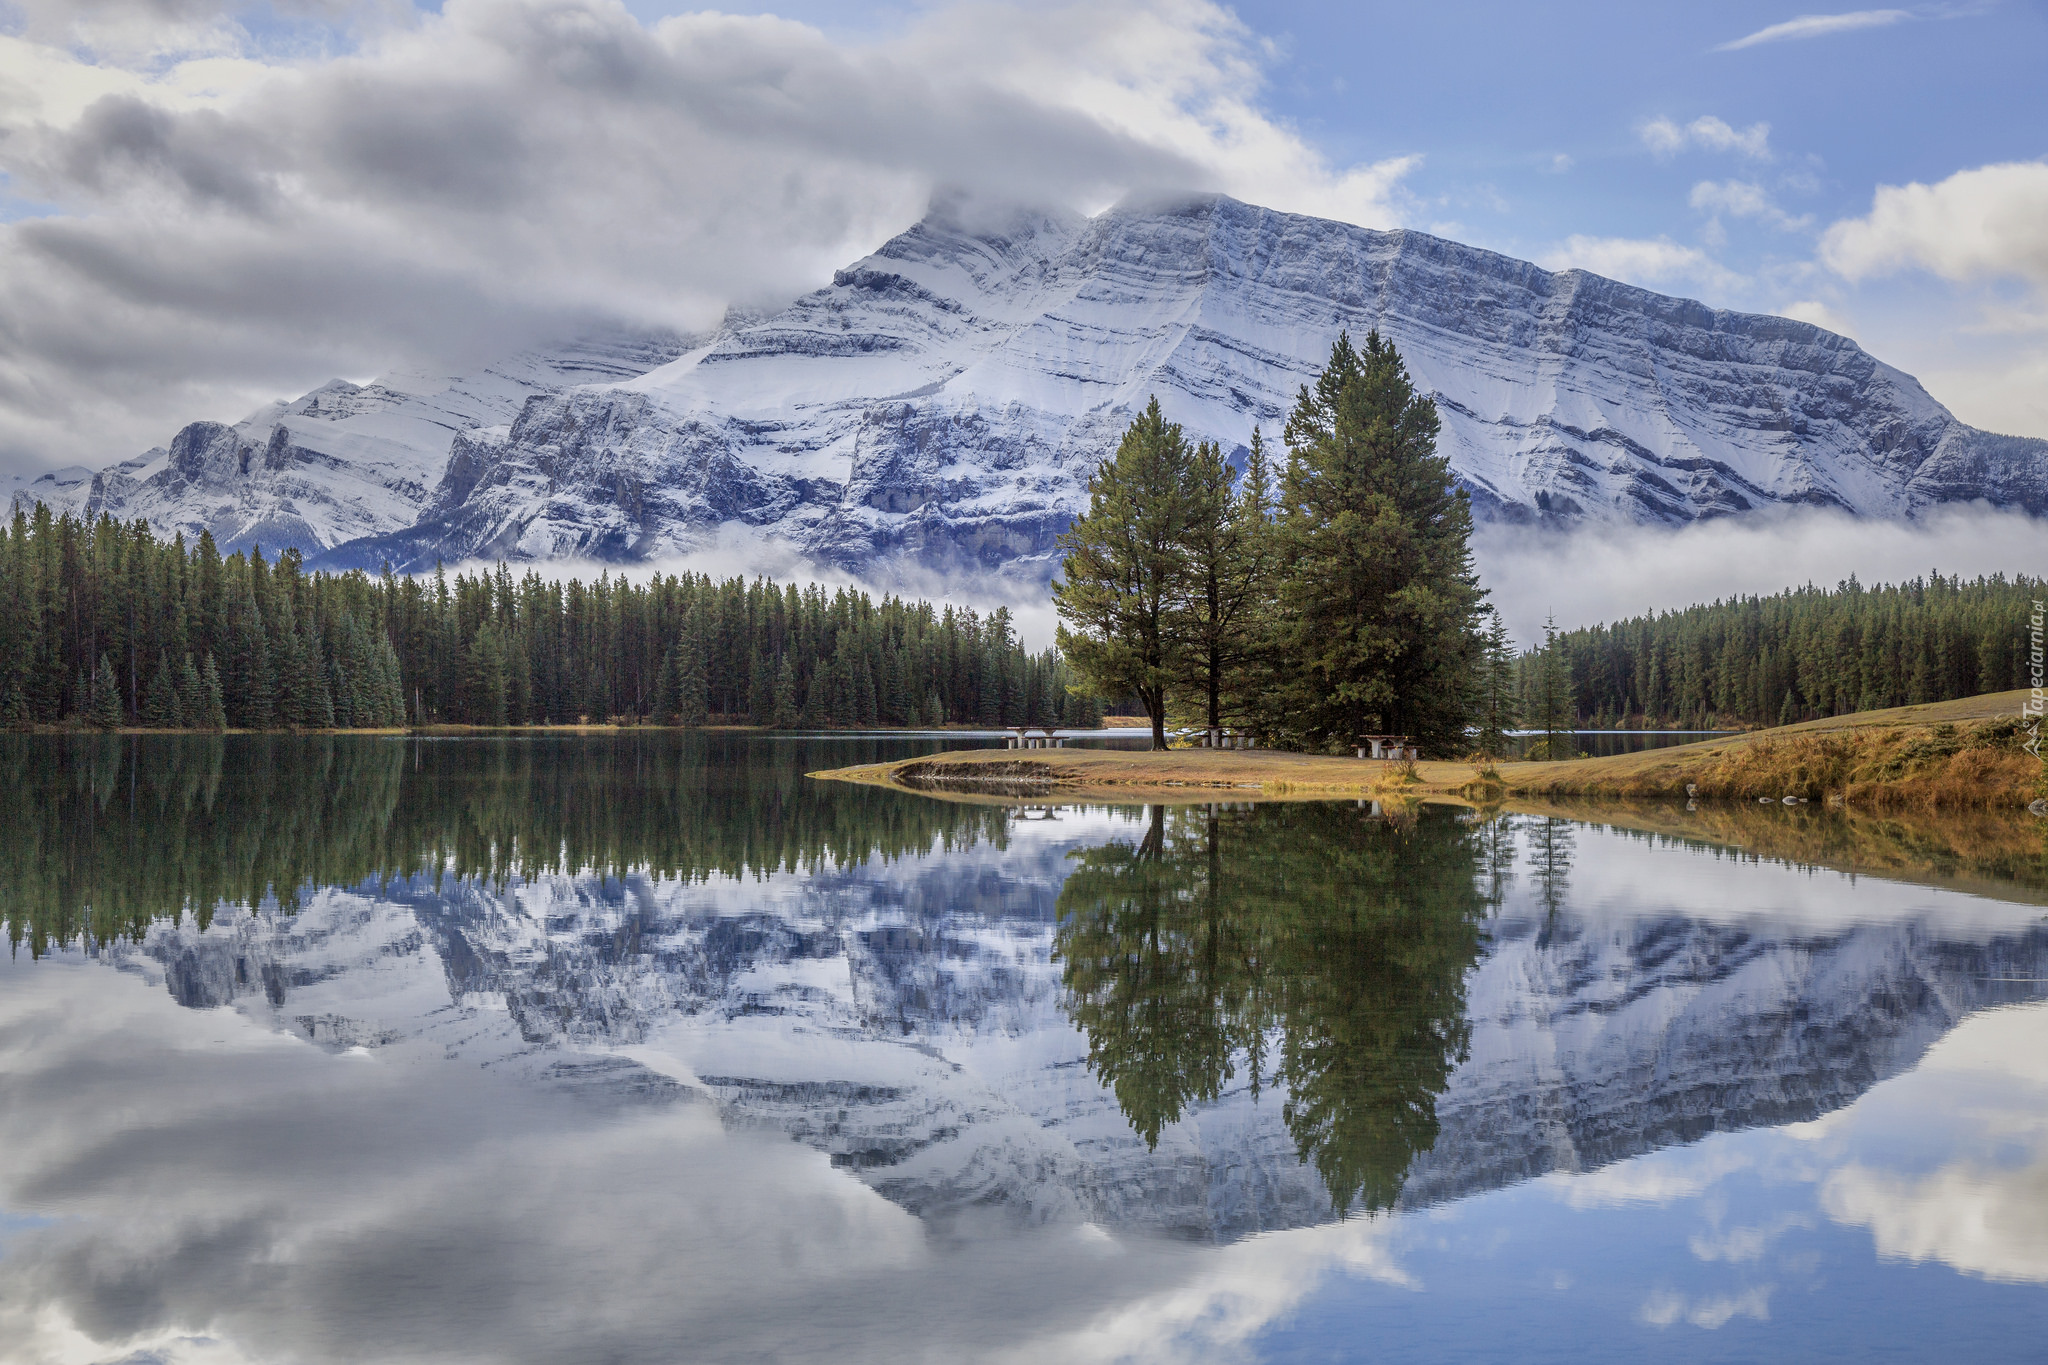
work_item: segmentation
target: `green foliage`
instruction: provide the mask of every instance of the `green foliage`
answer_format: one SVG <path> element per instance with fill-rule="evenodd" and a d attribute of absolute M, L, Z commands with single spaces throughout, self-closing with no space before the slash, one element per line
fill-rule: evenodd
<path fill-rule="evenodd" d="M 1496 759 L 1508 756 L 1512 741 L 1509 732 L 1519 728 L 1521 710 L 1517 693 L 1517 657 L 1504 620 L 1489 607 L 1487 614 L 1488 624 L 1483 636 L 1483 651 L 1479 674 L 1480 684 L 1476 707 L 1477 723 L 1476 747 L 1478 753 Z"/>
<path fill-rule="evenodd" d="M 1187 532 L 1196 509 L 1195 456 L 1179 425 L 1165 422 L 1156 396 L 1124 435 L 1113 458 L 1103 461 L 1089 480 L 1090 507 L 1059 540 L 1065 559 L 1052 593 L 1059 616 L 1058 646 L 1084 688 L 1099 695 L 1138 697 L 1151 718 L 1155 748 L 1165 748 L 1164 722 L 1167 694 L 1183 660 L 1174 625 L 1189 596 Z"/>
<path fill-rule="evenodd" d="M 657 577 L 643 587 L 602 575 L 595 583 L 513 579 L 509 571 L 426 579 L 304 573 L 296 551 L 268 562 L 259 550 L 222 558 L 207 533 L 193 546 L 154 539 L 146 524 L 85 523 L 38 508 L 0 529 L 0 723 L 17 728 L 58 723 L 264 729 L 387 728 L 413 721 L 495 725 L 663 717 L 687 725 L 748 720 L 792 724 L 817 707 L 816 724 L 1093 724 L 1101 714 L 1054 651 L 1032 654 L 1018 644 L 1006 610 L 990 613 L 842 592 L 691 575 Z"/>
<path fill-rule="evenodd" d="M 1283 1116 L 1303 1159 L 1314 1163 L 1338 1209 L 1388 1207 L 1410 1162 L 1437 1138 L 1434 1102 L 1465 1053 L 1464 975 L 1480 954 L 1488 902 L 1480 886 L 1486 849 L 1472 826 L 1441 810 L 1396 823 L 1336 804 L 1275 804 L 1236 810 L 1152 807 L 1141 839 L 1080 851 L 1058 899 L 1058 946 L 1069 1013 L 1089 1038 L 1090 1066 L 1149 1144 L 1194 1103 L 1213 1101 L 1241 1070 L 1252 1088 L 1284 1087 Z"/>
<path fill-rule="evenodd" d="M 1784 724 L 1871 709 L 1942 701 L 2028 686 L 2025 624 L 2034 601 L 2048 594 L 2048 580 L 1998 575 L 1968 580 L 1934 574 L 1892 586 L 1866 587 L 1852 577 L 1828 590 L 1810 585 L 1765 597 L 1739 598 L 1563 633 L 1558 638 L 1568 666 L 1574 723 L 1602 727 L 1624 724 L 1696 727 Z"/>
<path fill-rule="evenodd" d="M 1277 653 L 1288 662 L 1277 696 L 1289 728 L 1314 747 L 1345 747 L 1361 732 L 1402 733 L 1436 753 L 1461 749 L 1480 644 L 1475 623 L 1483 595 L 1470 565 L 1470 503 L 1434 446 L 1440 422 L 1433 401 L 1417 393 L 1395 348 L 1373 332 L 1360 352 L 1341 335 L 1314 386 L 1304 386 L 1285 430 L 1289 456 L 1281 481 L 1278 534 L 1284 571 L 1278 591 Z"/>
<path fill-rule="evenodd" d="M 1529 749 L 1529 758 L 1561 760 L 1578 756 L 1572 734 L 1574 711 L 1568 654 L 1552 618 L 1546 621 L 1544 646 L 1520 661 L 1521 711 L 1533 729 L 1541 730 L 1543 738 Z"/>

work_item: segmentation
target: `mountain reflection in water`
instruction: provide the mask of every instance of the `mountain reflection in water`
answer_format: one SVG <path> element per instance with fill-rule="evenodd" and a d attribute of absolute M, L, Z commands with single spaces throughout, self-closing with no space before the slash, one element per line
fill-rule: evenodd
<path fill-rule="evenodd" d="M 803 779 L 804 771 L 941 748 L 939 742 L 705 734 L 459 740 L 0 738 L 13 819 L 0 828 L 0 911 L 15 949 L 0 996 L 0 1359 L 169 1360 L 1167 1359 L 1339 1354 L 1364 1331 L 1402 1358 L 1799 1358 L 1852 1344 L 1929 1352 L 1965 1316 L 1980 1358 L 2024 1354 L 2002 1324 L 2034 1320 L 2048 1275 L 2048 1077 L 2016 1062 L 2048 1044 L 2048 865 L 2035 824 L 1909 824 L 1833 812 L 1643 809 L 1487 816 L 1437 807 L 1390 813 L 1351 802 L 1125 808 L 969 804 Z"/>

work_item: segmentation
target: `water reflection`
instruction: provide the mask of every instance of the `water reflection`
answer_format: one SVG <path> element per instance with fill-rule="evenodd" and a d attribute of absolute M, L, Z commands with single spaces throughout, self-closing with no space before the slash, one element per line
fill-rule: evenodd
<path fill-rule="evenodd" d="M 1391 1206 L 1411 1159 L 1433 1146 L 1438 1133 L 1435 1104 L 1470 1040 L 1463 981 L 1480 954 L 1488 906 L 1480 876 L 1487 849 L 1470 821 L 1441 808 L 1393 821 L 1343 805 L 1261 805 L 1242 809 L 1152 807 L 1140 838 L 1079 850 L 1059 895 L 1057 945 L 1071 1017 L 1087 1034 L 1089 1065 L 1149 1146 L 1194 1103 L 1215 1101 L 1242 1067 L 1251 1089 L 1281 1087 L 1281 1115 L 1302 1160 L 1313 1164 L 1337 1210 Z"/>
<path fill-rule="evenodd" d="M 54 944 L 140 938 L 154 921 L 192 916 L 203 929 L 222 906 L 257 906 L 270 897 L 289 910 L 312 887 L 375 884 L 430 875 L 494 881 L 564 871 L 683 877 L 799 871 L 985 841 L 1000 849 L 1007 821 L 1004 811 L 912 801 L 874 789 L 831 787 L 803 780 L 816 748 L 715 733 L 637 733 L 595 742 L 572 735 L 448 742 L 337 737 L 0 736 L 0 784 L 14 796 L 15 821 L 0 833 L 0 908 L 12 945 L 39 955 Z M 862 762 L 876 744 L 839 740 L 833 751 Z M 893 743 L 890 755 L 946 747 L 935 738 Z"/>
<path fill-rule="evenodd" d="M 1368 1337 L 1395 1358 L 1942 1355 L 1966 1320 L 1975 1357 L 2023 1354 L 2048 1275 L 2048 1082 L 2040 1073 L 2048 960 L 2038 826 L 1904 825 L 1814 809 L 1382 815 L 1349 803 L 1147 810 L 970 805 L 800 780 L 805 771 L 914 749 L 708 735 L 438 744 L 379 740 L 5 741 L 0 752 L 21 816 L 0 829 L 0 908 L 21 951 L 0 972 L 0 1360 L 750 1360 L 1327 1358 Z"/>

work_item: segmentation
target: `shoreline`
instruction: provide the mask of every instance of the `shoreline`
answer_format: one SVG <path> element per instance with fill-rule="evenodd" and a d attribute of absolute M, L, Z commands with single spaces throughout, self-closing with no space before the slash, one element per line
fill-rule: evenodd
<path fill-rule="evenodd" d="M 1422 761 L 1414 764 L 1267 750 L 970 750 L 810 773 L 811 778 L 881 786 L 945 799 L 1205 802 L 1220 799 L 1301 800 L 1344 798 L 1442 801 L 1487 806 L 1532 799 L 1767 801 L 1880 809 L 2023 809 L 2048 794 L 2048 768 L 2020 748 L 2019 715 L 2028 691 L 2018 690 L 1952 701 L 1866 712 L 1620 755 L 1552 761 Z"/>

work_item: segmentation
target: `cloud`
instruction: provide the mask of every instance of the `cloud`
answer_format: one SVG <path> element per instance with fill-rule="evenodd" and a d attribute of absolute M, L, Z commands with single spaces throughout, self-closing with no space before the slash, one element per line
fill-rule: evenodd
<path fill-rule="evenodd" d="M 486 1070 L 443 1060 L 439 1044 L 336 1056 L 229 1009 L 185 1010 L 159 984 L 78 960 L 0 963 L 0 1073 L 11 1102 L 0 1110 L 0 1198 L 16 1222 L 0 1259 L 0 1336 L 8 1361 L 142 1359 L 217 1361 L 491 1360 L 521 1365 L 589 1357 L 635 1365 L 672 1361 L 685 1340 L 693 1359 L 851 1362 L 920 1359 L 1067 1358 L 1028 1346 L 1176 1288 L 1205 1267 L 1196 1249 L 1140 1238 L 1085 1237 L 1074 1225 L 937 1241 L 917 1218 L 783 1134 L 724 1129 L 712 1105 L 680 1102 L 616 1110 L 518 1080 L 518 1064 Z M 352 923 L 394 907 L 331 892 Z M 445 981 L 432 957 L 422 989 L 448 1009 Z M 1317 1244 L 1366 1240 L 1352 1223 Z M 114 1114 L 148 1114 L 147 1125 L 107 1121 Z M 189 1349 L 210 1337 L 222 1355 Z"/>
<path fill-rule="evenodd" d="M 1826 15 L 1805 15 L 1760 29 L 1743 37 L 1718 45 L 1713 51 L 1733 51 L 1770 43 L 1810 39 L 1869 28 L 1884 27 L 1916 18 L 1909 10 L 1881 9 Z"/>
<path fill-rule="evenodd" d="M 1853 281 L 1916 267 L 1956 282 L 2010 276 L 2048 287 L 2048 201 L 2048 160 L 1995 164 L 1958 172 L 1938 183 L 1878 187 L 1869 215 L 1835 222 L 1822 237 L 1820 256 L 1826 266 Z"/>
<path fill-rule="evenodd" d="M 691 13 L 643 25 L 614 0 L 450 0 L 442 10 L 359 27 L 337 55 L 267 54 L 242 45 L 127 67 L 24 38 L 0 39 L 10 101 L 0 108 L 0 164 L 13 196 L 55 208 L 0 227 L 0 464 L 24 468 L 129 456 L 197 417 L 228 418 L 331 377 L 413 369 L 443 372 L 599 322 L 699 327 L 732 302 L 773 302 L 809 288 L 918 218 L 934 188 L 1092 209 L 1134 190 L 1207 189 L 1380 227 L 1401 223 L 1412 156 L 1335 166 L 1253 104 L 1267 54 L 1242 23 L 1206 0 L 1027 6 L 988 4 L 923 11 L 895 34 L 850 44 L 784 19 Z M 135 3 L 128 18 L 162 8 L 171 33 L 222 20 L 216 6 Z"/>
<path fill-rule="evenodd" d="M 1752 1287 L 1739 1295 L 1693 1298 L 1667 1290 L 1653 1291 L 1638 1311 L 1638 1320 L 1657 1327 L 1669 1327 L 1682 1319 L 1705 1330 L 1716 1330 L 1737 1316 L 1746 1316 L 1761 1321 L 1769 1321 L 1768 1303 L 1771 1291 L 1770 1286 Z"/>
<path fill-rule="evenodd" d="M 1915 1070 L 1870 1092 L 1849 1110 L 1829 1116 L 1825 1138 L 1850 1154 L 1821 1184 L 1819 1203 L 1839 1223 L 1868 1227 L 1878 1255 L 1888 1260 L 1938 1261 L 1993 1282 L 2048 1284 L 2048 1246 L 2039 1233 L 2048 1210 L 2048 1068 L 2048 1008 L 2037 1004 L 1986 1010 L 1965 1021 L 1931 1048 Z M 1897 1134 L 1921 1127 L 1929 1114 L 1945 1115 L 1931 1159 L 1901 1162 Z"/>
<path fill-rule="evenodd" d="M 1538 640 L 1546 614 L 1555 612 L 1561 629 L 1593 624 L 1740 595 L 1767 594 L 1812 582 L 1830 587 L 1853 573 L 1865 583 L 1905 581 L 1937 567 L 1946 574 L 2043 573 L 2048 524 L 2020 513 L 1977 507 L 1940 508 L 1912 521 L 1871 521 L 1828 510 L 1765 512 L 1692 524 L 1677 530 L 1659 527 L 1596 528 L 1563 534 L 1502 526 L 1482 526 L 1473 543 L 1481 577 L 1519 643 Z"/>
<path fill-rule="evenodd" d="M 1857 336 L 1854 327 L 1841 313 L 1827 303 L 1817 300 L 1801 300 L 1786 305 L 1776 310 L 1780 315 L 1809 323 L 1853 339 Z"/>
<path fill-rule="evenodd" d="M 1781 230 L 1798 230 L 1810 226 L 1813 220 L 1811 215 L 1792 216 L 1778 207 L 1764 188 L 1755 182 L 1729 180 L 1724 182 L 1702 181 L 1694 185 L 1689 196 L 1689 203 L 1694 209 L 1739 218 L 1757 219 Z"/>
<path fill-rule="evenodd" d="M 1692 148 L 1721 152 L 1736 152 L 1751 159 L 1767 161 L 1772 159 L 1768 144 L 1770 124 L 1760 121 L 1740 130 L 1718 117 L 1707 115 L 1682 126 L 1667 117 L 1658 117 L 1641 125 L 1637 132 L 1644 145 L 1661 159 Z"/>
<path fill-rule="evenodd" d="M 1697 248 L 1677 243 L 1665 237 L 1650 239 L 1610 238 L 1574 234 L 1557 247 L 1539 257 L 1538 263 L 1551 270 L 1582 269 L 1624 282 L 1658 289 L 1689 285 L 1730 292 L 1744 284 L 1742 277 L 1720 265 Z"/>

